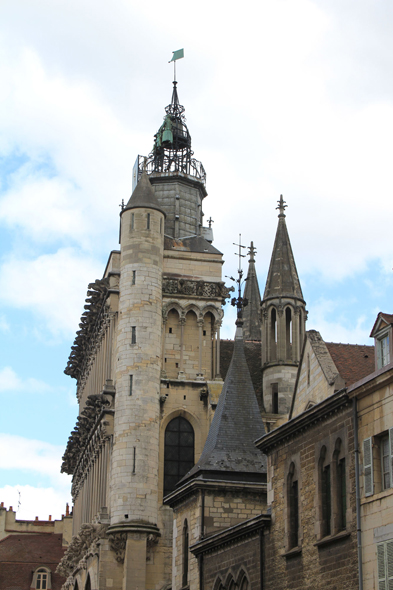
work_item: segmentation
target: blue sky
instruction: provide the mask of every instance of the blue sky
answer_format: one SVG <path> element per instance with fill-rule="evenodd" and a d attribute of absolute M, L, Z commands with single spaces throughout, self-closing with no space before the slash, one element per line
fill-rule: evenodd
<path fill-rule="evenodd" d="M 19 518 L 61 516 L 69 499 L 70 479 L 59 474 L 61 456 L 76 419 L 75 383 L 63 373 L 83 308 L 88 283 L 102 276 L 110 250 L 118 248 L 119 203 L 130 196 L 133 164 L 138 153 L 147 156 L 171 95 L 172 66 L 167 64 L 174 50 L 185 47 L 185 58 L 178 63 L 179 97 L 184 105 L 196 159 L 203 161 L 207 174 L 206 218 L 212 216 L 216 247 L 225 254 L 224 275 L 234 275 L 237 263 L 233 244 L 241 232 L 244 245 L 254 241 L 260 286 L 263 291 L 277 224 L 276 202 L 282 192 L 287 203 L 287 224 L 309 314 L 308 328 L 317 329 L 327 341 L 366 343 L 378 310 L 391 312 L 393 245 L 389 230 L 393 212 L 391 163 L 393 159 L 392 5 L 381 0 L 332 0 L 279 0 L 242 3 L 242 10 L 223 1 L 187 3 L 173 13 L 166 4 L 155 0 L 146 4 L 122 0 L 116 3 L 86 0 L 3 0 L 0 6 L 0 302 L 0 500 L 16 508 L 20 492 Z M 232 337 L 234 314 L 227 306 L 223 337 Z"/>

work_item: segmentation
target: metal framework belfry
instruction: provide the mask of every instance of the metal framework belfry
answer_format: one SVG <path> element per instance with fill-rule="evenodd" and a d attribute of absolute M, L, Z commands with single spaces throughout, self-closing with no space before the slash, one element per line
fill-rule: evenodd
<path fill-rule="evenodd" d="M 307 317 L 306 304 L 303 296 L 285 220 L 285 210 L 287 206 L 281 194 L 278 202 L 279 220 L 264 293 L 261 305 L 262 315 L 262 384 L 264 405 L 267 412 L 274 414 L 287 414 L 289 410 L 303 343 L 305 335 L 305 326 Z"/>

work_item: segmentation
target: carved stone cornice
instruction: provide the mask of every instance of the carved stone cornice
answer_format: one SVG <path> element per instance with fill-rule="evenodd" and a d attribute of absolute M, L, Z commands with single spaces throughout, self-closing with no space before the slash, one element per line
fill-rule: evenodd
<path fill-rule="evenodd" d="M 193 297 L 207 299 L 220 299 L 222 304 L 225 304 L 225 300 L 230 297 L 229 293 L 235 290 L 232 286 L 228 288 L 226 287 L 224 282 L 211 282 L 200 280 L 194 280 L 181 278 L 167 277 L 164 276 L 162 286 L 163 294 L 168 295 L 182 297 Z"/>
<path fill-rule="evenodd" d="M 78 465 L 88 446 L 95 434 L 95 438 L 90 450 L 98 452 L 105 441 L 112 434 L 108 429 L 109 424 L 104 417 L 106 413 L 108 415 L 113 414 L 114 389 L 112 385 L 107 385 L 102 394 L 90 395 L 87 399 L 85 408 L 77 419 L 77 423 L 68 440 L 66 450 L 63 456 L 63 461 L 61 471 L 70 474 L 75 474 Z"/>
<path fill-rule="evenodd" d="M 111 315 L 107 307 L 106 302 L 109 292 L 110 281 L 108 277 L 89 284 L 88 287 L 85 310 L 81 318 L 80 329 L 77 333 L 66 368 L 64 372 L 79 381 L 83 375 L 88 369 L 91 361 L 102 339 L 102 334 Z"/>
<path fill-rule="evenodd" d="M 100 539 L 105 538 L 108 525 L 98 524 L 83 524 L 78 534 L 74 536 L 64 555 L 56 569 L 56 573 L 67 578 L 67 580 L 63 586 L 64 589 L 70 587 L 70 579 L 73 583 L 73 575 L 81 569 L 86 569 L 86 560 L 89 556 L 97 553 Z"/>

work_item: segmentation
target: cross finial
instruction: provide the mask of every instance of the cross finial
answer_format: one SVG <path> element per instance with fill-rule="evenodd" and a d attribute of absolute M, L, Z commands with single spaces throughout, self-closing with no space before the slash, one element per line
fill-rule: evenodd
<path fill-rule="evenodd" d="M 120 205 L 118 206 L 121 207 L 122 212 L 123 211 L 125 207 L 124 199 L 122 199 L 122 201 Z"/>
<path fill-rule="evenodd" d="M 280 200 L 276 202 L 278 202 L 278 207 L 276 207 L 280 212 L 278 217 L 285 217 L 285 208 L 287 207 L 286 203 L 283 198 L 283 195 L 280 195 Z"/>
<path fill-rule="evenodd" d="M 210 215 L 210 218 L 207 220 L 209 225 L 209 228 L 211 228 L 211 224 L 215 222 L 214 221 L 211 217 Z"/>
<path fill-rule="evenodd" d="M 255 255 L 257 251 L 255 247 L 253 246 L 253 242 L 252 240 L 249 247 L 249 251 L 248 253 L 250 257 L 249 262 L 254 262 L 255 260 Z"/>

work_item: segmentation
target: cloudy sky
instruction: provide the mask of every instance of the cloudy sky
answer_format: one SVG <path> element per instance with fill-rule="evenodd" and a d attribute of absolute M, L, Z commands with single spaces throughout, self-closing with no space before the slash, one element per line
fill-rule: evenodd
<path fill-rule="evenodd" d="M 133 164 L 138 153 L 147 156 L 171 95 L 172 65 L 167 64 L 174 50 L 184 47 L 186 57 L 178 63 L 179 97 L 185 108 L 195 156 L 206 166 L 208 195 L 203 211 L 214 219 L 215 245 L 225 254 L 225 276 L 236 271 L 235 247 L 240 232 L 244 245 L 253 240 L 257 250 L 257 269 L 263 290 L 277 223 L 276 202 L 282 192 L 288 205 L 287 223 L 309 314 L 308 328 L 318 329 L 325 340 L 369 344 L 369 333 L 378 310 L 393 312 L 388 294 L 392 287 L 393 245 L 389 228 L 393 213 L 392 187 L 393 137 L 393 4 L 384 0 L 246 0 L 240 4 L 218 0 L 180 3 L 88 0 L 2 0 L 0 7 L 0 423 L 0 501 L 18 508 L 18 518 L 60 517 L 69 498 L 69 478 L 59 474 L 61 456 L 76 419 L 75 382 L 63 373 L 83 308 L 87 284 L 101 276 L 110 250 L 118 248 L 119 203 L 130 196 Z M 223 337 L 233 336 L 233 313 L 227 313 Z"/>

